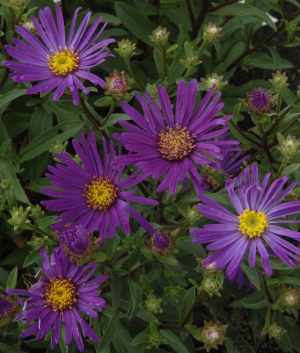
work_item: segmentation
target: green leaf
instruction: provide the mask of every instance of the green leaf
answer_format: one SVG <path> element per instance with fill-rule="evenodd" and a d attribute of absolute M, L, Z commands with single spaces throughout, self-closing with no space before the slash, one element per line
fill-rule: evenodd
<path fill-rule="evenodd" d="M 241 107 L 241 103 L 237 104 L 234 108 L 233 113 L 233 119 L 232 119 L 235 124 L 237 124 L 237 123 L 239 119 L 239 115 Z"/>
<path fill-rule="evenodd" d="M 204 256 L 205 255 L 205 251 L 203 247 L 200 244 L 196 246 L 191 242 L 191 238 L 189 236 L 187 237 L 180 237 L 176 242 L 177 247 L 181 249 L 183 249 L 194 256 L 196 258 L 200 258 Z"/>
<path fill-rule="evenodd" d="M 19 158 L 24 161 L 29 160 L 33 158 L 46 151 L 48 151 L 53 143 L 58 140 L 62 142 L 66 141 L 66 140 L 74 135 L 81 129 L 84 124 L 77 121 L 69 121 L 57 125 L 41 134 L 37 137 L 32 140 L 19 154 Z M 59 130 L 63 130 L 65 132 L 58 134 Z"/>
<path fill-rule="evenodd" d="M 195 298 L 195 294 L 196 292 L 194 287 L 191 287 L 187 292 L 184 297 L 181 305 L 178 323 L 179 323 L 180 326 L 184 321 L 184 320 L 192 306 L 194 302 Z"/>
<path fill-rule="evenodd" d="M 180 339 L 171 332 L 168 330 L 161 330 L 160 332 L 162 336 L 166 339 L 169 344 L 176 352 L 181 353 L 189 353 L 185 346 L 183 344 Z"/>
<path fill-rule="evenodd" d="M 103 17 L 103 20 L 102 18 L 101 23 L 107 23 L 105 22 L 112 23 L 121 23 L 120 19 L 117 17 L 107 13 L 102 13 L 102 12 L 100 13 L 96 13 L 91 16 L 89 23 L 90 24 L 94 23 L 99 17 Z"/>
<path fill-rule="evenodd" d="M 173 256 L 169 254 L 164 255 L 166 256 L 161 257 L 160 261 L 165 264 L 168 264 L 174 266 L 179 266 L 179 263 L 177 259 Z"/>
<path fill-rule="evenodd" d="M 270 50 L 273 60 L 273 67 L 269 69 L 272 69 L 273 71 L 277 70 L 281 68 L 281 58 L 279 52 L 275 49 L 271 47 L 268 47 L 269 51 Z"/>
<path fill-rule="evenodd" d="M 136 246 L 136 247 L 123 263 L 121 267 L 121 269 L 126 270 L 128 271 L 132 269 L 134 265 L 138 262 L 141 256 L 141 252 L 138 246 Z"/>
<path fill-rule="evenodd" d="M 246 265 L 244 264 L 246 263 L 242 263 L 241 265 L 241 269 L 243 270 L 250 281 L 259 291 L 261 291 L 260 280 L 258 276 L 257 271 L 256 272 L 255 268 L 251 268 Z"/>
<path fill-rule="evenodd" d="M 38 136 L 49 129 L 53 126 L 53 117 L 52 119 L 53 114 L 51 113 L 46 112 L 42 105 L 41 107 L 36 108 L 33 114 L 30 122 L 29 131 L 29 141 L 31 141 Z"/>
<path fill-rule="evenodd" d="M 97 346 L 96 353 L 101 353 L 111 342 L 114 338 L 116 332 L 116 328 L 118 323 L 119 318 L 119 314 L 117 312 L 110 320 L 108 324 L 106 325 L 106 329 L 99 345 Z"/>
<path fill-rule="evenodd" d="M 111 292 L 112 303 L 112 307 L 116 312 L 119 308 L 121 299 L 121 293 L 122 295 L 121 288 L 121 281 L 116 277 L 112 277 L 110 280 Z"/>
<path fill-rule="evenodd" d="M 3 156 L 5 153 L 7 149 L 10 144 L 11 139 L 7 139 L 1 144 L 0 151 L 0 157 L 4 157 Z"/>
<path fill-rule="evenodd" d="M 0 342 L 0 352 L 3 353 L 27 353 L 23 351 L 16 348 L 12 347 Z"/>
<path fill-rule="evenodd" d="M 40 251 L 38 250 L 33 250 L 28 256 L 25 260 L 23 266 L 24 267 L 26 267 L 34 263 L 38 263 L 39 264 L 41 260 Z"/>
<path fill-rule="evenodd" d="M 161 51 L 156 48 L 155 48 L 153 53 L 154 57 L 155 64 L 156 66 L 159 78 L 163 81 L 163 70 L 162 59 L 162 55 Z"/>
<path fill-rule="evenodd" d="M 136 10 L 130 6 L 124 3 L 116 2 L 115 5 L 116 12 L 118 16 L 127 29 L 138 38 L 144 42 L 152 47 L 156 47 L 156 45 L 151 41 L 149 37 L 152 33 L 156 27 L 149 19 Z"/>
<path fill-rule="evenodd" d="M 17 90 L 11 91 L 4 94 L 0 96 L 0 109 L 1 109 L 7 105 L 13 100 L 21 96 L 26 94 L 26 89 L 19 89 Z"/>
<path fill-rule="evenodd" d="M 233 16 L 241 17 L 248 16 L 252 16 L 257 18 L 262 21 L 266 22 L 274 31 L 277 31 L 276 25 L 274 23 L 268 15 L 263 11 L 256 7 L 250 5 L 237 3 L 231 5 L 225 6 L 211 13 L 212 15 Z"/>
<path fill-rule="evenodd" d="M 112 103 L 112 97 L 110 96 L 106 96 L 102 97 L 94 102 L 94 104 L 95 106 L 104 107 L 110 106 Z"/>
<path fill-rule="evenodd" d="M 134 317 L 138 313 L 140 309 L 139 304 L 141 303 L 143 295 L 142 290 L 139 284 L 138 284 L 129 277 L 128 278 L 128 282 L 130 293 L 130 309 L 128 310 L 128 314 L 130 311 L 130 319 Z"/>
<path fill-rule="evenodd" d="M 18 270 L 17 265 L 10 273 L 7 280 L 6 287 L 7 288 L 15 289 L 17 281 Z"/>
<path fill-rule="evenodd" d="M 228 126 L 230 130 L 230 131 L 235 138 L 242 143 L 258 150 L 259 146 L 254 143 L 250 141 L 242 135 L 241 135 L 239 131 L 238 131 L 232 126 L 231 122 L 229 122 Z M 257 142 L 259 144 L 261 144 L 259 140 L 253 135 L 249 133 L 245 132 L 242 133 L 246 136 L 250 136 L 248 137 Z"/>
<path fill-rule="evenodd" d="M 149 342 L 148 341 L 148 335 L 150 334 L 150 330 L 151 329 L 147 328 L 141 332 L 131 341 L 130 346 L 136 346 L 141 344 Z"/>
<path fill-rule="evenodd" d="M 281 176 L 288 175 L 292 174 L 292 173 L 300 167 L 300 164 L 298 163 L 294 163 L 296 164 L 292 164 L 284 168 L 284 169 Z"/>
<path fill-rule="evenodd" d="M 286 276 L 280 276 L 282 277 L 278 277 L 277 279 L 280 283 L 284 284 L 295 285 L 299 287 L 300 285 L 300 279 L 294 277 Z"/>
<path fill-rule="evenodd" d="M 109 118 L 109 119 L 106 123 L 102 128 L 106 128 L 114 125 L 120 120 L 127 121 L 132 119 L 126 114 L 115 113 L 117 114 L 112 114 Z"/>
<path fill-rule="evenodd" d="M 106 254 L 105 254 L 101 252 L 97 252 L 95 257 L 94 261 L 99 263 L 103 262 L 107 260 L 107 258 Z"/>
<path fill-rule="evenodd" d="M 132 338 L 128 332 L 128 328 L 126 329 L 119 323 L 116 330 L 115 337 L 114 336 L 113 344 L 115 348 L 118 353 L 138 353 L 141 351 L 140 350 L 134 347 L 130 346 L 131 341 L 132 343 Z"/>
<path fill-rule="evenodd" d="M 4 265 L 16 265 L 22 267 L 25 260 L 29 253 L 29 250 L 31 250 L 31 248 L 30 246 L 26 246 L 21 248 L 20 248 L 13 251 L 5 258 L 1 261 L 1 266 Z M 1 349 L 0 351 L 1 353 Z"/>

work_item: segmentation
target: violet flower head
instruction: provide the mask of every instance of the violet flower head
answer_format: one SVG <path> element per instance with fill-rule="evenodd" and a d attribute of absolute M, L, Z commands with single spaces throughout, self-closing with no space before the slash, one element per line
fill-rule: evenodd
<path fill-rule="evenodd" d="M 258 177 L 258 167 L 254 164 L 251 171 L 248 167 L 237 178 L 226 181 L 226 189 L 236 213 L 234 213 L 204 195 L 198 196 L 204 204 L 198 204 L 198 208 L 201 214 L 208 218 L 219 222 L 219 224 L 208 224 L 202 229 L 191 229 L 190 234 L 194 236 L 193 242 L 197 244 L 210 243 L 205 249 L 210 250 L 217 250 L 203 261 L 204 266 L 217 261 L 216 267 L 220 269 L 227 265 L 226 273 L 230 280 L 237 275 L 244 257 L 248 254 L 249 267 L 255 267 L 257 250 L 260 256 L 265 273 L 270 276 L 272 272 L 269 260 L 269 251 L 290 267 L 295 267 L 293 260 L 300 261 L 300 249 L 282 237 L 300 240 L 300 233 L 283 227 L 280 225 L 291 223 L 299 223 L 299 220 L 289 220 L 284 217 L 299 213 L 300 209 L 300 201 L 295 201 L 279 204 L 298 182 L 294 182 L 283 190 L 282 189 L 290 177 L 286 176 L 273 181 L 268 187 L 268 183 L 271 173 L 267 173 L 260 184 Z"/>
<path fill-rule="evenodd" d="M 272 96 L 272 93 L 262 88 L 257 88 L 259 89 L 255 89 L 250 93 L 248 93 L 248 97 L 245 101 L 246 107 L 247 105 L 250 109 L 249 113 L 252 114 L 257 117 L 261 114 L 265 114 L 263 113 L 269 114 L 273 111 L 269 108 L 271 108 L 275 105 L 275 101 L 276 95 Z"/>
<path fill-rule="evenodd" d="M 64 228 L 59 229 L 58 231 L 59 237 L 59 241 L 66 244 L 69 249 L 74 253 L 79 255 L 82 254 L 88 249 L 89 245 L 88 235 L 85 229 L 80 225 L 71 225 L 71 226 Z"/>
<path fill-rule="evenodd" d="M 157 189 L 159 193 L 168 187 L 171 194 L 175 194 L 179 181 L 183 180 L 188 172 L 198 194 L 201 190 L 200 176 L 195 165 L 210 164 L 213 158 L 218 161 L 222 159 L 221 148 L 237 143 L 236 141 L 215 141 L 211 139 L 221 135 L 228 130 L 227 122 L 232 116 L 221 117 L 214 119 L 225 103 L 218 102 L 222 93 L 217 93 L 211 101 L 214 87 L 207 93 L 195 110 L 195 105 L 198 86 L 193 79 L 187 86 L 183 79 L 178 83 L 175 113 L 173 109 L 170 99 L 166 90 L 162 85 L 158 86 L 159 107 L 155 100 L 145 91 L 144 97 L 136 94 L 137 99 L 141 105 L 144 112 L 144 116 L 125 102 L 120 103 L 122 108 L 135 124 L 124 121 L 119 121 L 120 125 L 129 132 L 112 135 L 115 139 L 124 144 L 125 148 L 132 153 L 128 155 L 120 156 L 114 164 L 121 165 L 136 164 L 142 171 L 144 178 L 150 175 L 155 179 L 163 178 Z"/>
<path fill-rule="evenodd" d="M 102 18 L 100 17 L 87 29 L 92 13 L 88 12 L 83 19 L 77 31 L 74 33 L 77 15 L 80 8 L 75 9 L 68 36 L 66 36 L 65 29 L 65 25 L 61 8 L 57 3 L 55 6 L 56 14 L 56 23 L 49 7 L 39 11 L 39 18 L 41 25 L 36 18 L 32 17 L 33 23 L 40 37 L 39 39 L 27 29 L 22 26 L 14 26 L 17 33 L 24 38 L 25 42 L 17 38 L 13 38 L 12 41 L 15 46 L 5 45 L 7 52 L 11 57 L 20 61 L 4 60 L 3 64 L 10 69 L 14 71 L 10 75 L 15 83 L 43 81 L 26 90 L 28 94 L 33 94 L 38 92 L 45 94 L 55 89 L 53 100 L 59 100 L 63 94 L 65 89 L 69 89 L 72 95 L 73 103 L 79 105 L 79 89 L 88 95 L 89 91 L 82 83 L 81 80 L 87 80 L 91 82 L 95 85 L 100 85 L 104 90 L 105 86 L 105 81 L 93 74 L 89 72 L 90 69 L 99 65 L 104 61 L 107 56 L 114 56 L 104 51 L 108 44 L 115 42 L 115 39 L 108 39 L 94 43 L 102 33 L 106 25 L 104 25 L 100 31 L 95 32 Z"/>
<path fill-rule="evenodd" d="M 93 330 L 81 316 L 80 311 L 93 318 L 98 317 L 97 311 L 101 312 L 105 308 L 106 304 L 105 300 L 98 295 L 99 284 L 109 277 L 105 275 L 90 280 L 98 265 L 94 264 L 83 265 L 79 267 L 68 260 L 60 248 L 53 250 L 50 261 L 44 248 L 40 251 L 43 262 L 43 269 L 40 273 L 44 274 L 43 278 L 39 278 L 38 282 L 32 285 L 29 290 L 7 289 L 7 293 L 30 297 L 24 304 L 22 313 L 15 318 L 15 321 L 26 319 L 26 325 L 28 326 L 34 321 L 32 326 L 21 333 L 20 338 L 24 338 L 37 333 L 36 339 L 39 340 L 46 336 L 52 328 L 51 343 L 52 350 L 60 342 L 60 329 L 63 324 L 65 326 L 66 334 L 65 345 L 70 345 L 73 336 L 79 351 L 83 352 L 84 348 L 82 336 L 87 337 L 99 344 L 99 338 Z M 82 335 L 79 330 L 78 325 L 81 326 Z"/>
<path fill-rule="evenodd" d="M 138 184 L 144 178 L 138 177 L 139 169 L 126 178 L 121 180 L 122 174 L 124 167 L 115 166 L 111 165 L 115 158 L 114 146 L 111 140 L 108 151 L 105 139 L 103 137 L 103 159 L 101 160 L 97 150 L 95 135 L 92 130 L 87 138 L 83 134 L 79 134 L 81 144 L 74 139 L 72 142 L 75 150 L 81 161 L 83 166 L 81 166 L 72 159 L 65 150 L 61 155 L 55 154 L 53 155 L 62 162 L 54 166 L 47 167 L 52 174 L 45 174 L 51 181 L 51 185 L 57 188 L 56 190 L 48 188 L 42 188 L 43 193 L 56 198 L 55 200 L 48 200 L 40 202 L 50 211 L 64 211 L 55 219 L 59 222 L 52 227 L 56 230 L 70 223 L 84 227 L 89 234 L 99 228 L 100 243 L 104 241 L 107 234 L 110 239 L 115 235 L 116 228 L 121 226 L 125 234 L 130 234 L 130 226 L 127 213 L 131 216 L 143 227 L 150 233 L 154 233 L 154 228 L 130 205 L 125 201 L 131 201 L 147 205 L 157 205 L 158 201 L 134 195 L 135 191 L 126 191 L 126 189 Z"/>
<path fill-rule="evenodd" d="M 3 296 L 1 297 L 0 298 L 0 318 L 7 316 L 10 312 L 14 310 L 14 306 L 15 306 L 11 299 L 8 297 Z"/>
<path fill-rule="evenodd" d="M 159 252 L 165 252 L 169 250 L 170 250 L 171 244 L 170 234 L 169 233 L 158 229 L 158 230 L 155 231 L 152 236 L 152 246 L 154 251 Z"/>

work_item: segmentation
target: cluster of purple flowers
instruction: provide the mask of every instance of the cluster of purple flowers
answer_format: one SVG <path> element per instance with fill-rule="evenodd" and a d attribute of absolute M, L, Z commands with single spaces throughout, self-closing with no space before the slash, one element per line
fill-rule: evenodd
<path fill-rule="evenodd" d="M 126 132 L 112 135 L 130 154 L 116 153 L 114 143 L 103 138 L 101 157 L 98 151 L 96 137 L 92 130 L 87 137 L 80 133 L 78 142 L 75 138 L 72 143 L 81 163 L 76 162 L 66 151 L 54 156 L 61 162 L 48 168 L 50 172 L 47 176 L 54 188 L 43 188 L 43 194 L 55 198 L 41 202 L 50 211 L 60 212 L 53 227 L 57 231 L 60 247 L 52 251 L 50 263 L 45 249 L 40 250 L 43 261 L 42 277 L 26 291 L 9 289 L 7 293 L 30 297 L 23 306 L 23 311 L 15 320 L 26 320 L 26 325 L 34 324 L 20 335 L 24 338 L 38 332 L 37 339 L 43 338 L 52 329 L 51 348 L 59 343 L 61 325 L 66 327 L 65 344 L 70 344 L 73 336 L 80 351 L 85 351 L 78 324 L 81 328 L 82 334 L 97 342 L 99 338 L 82 317 L 80 311 L 91 317 L 97 317 L 97 312 L 105 308 L 105 300 L 98 296 L 98 286 L 109 277 L 102 276 L 91 279 L 96 269 L 96 264 L 84 264 L 80 266 L 74 261 L 87 254 L 90 248 L 103 243 L 106 237 L 113 238 L 119 226 L 128 235 L 131 230 L 128 214 L 152 236 L 152 245 L 158 253 L 162 253 L 171 247 L 169 235 L 163 231 L 156 231 L 150 223 L 128 203 L 132 202 L 152 206 L 159 204 L 156 200 L 136 195 L 131 189 L 150 176 L 154 179 L 160 179 L 157 192 L 168 189 L 171 196 L 176 194 L 179 184 L 189 177 L 202 203 L 197 204 L 202 215 L 219 223 L 205 225 L 203 229 L 191 229 L 195 244 L 210 243 L 205 249 L 215 251 L 202 262 L 205 266 L 215 262 L 218 269 L 226 268 L 226 274 L 231 280 L 237 278 L 242 281 L 243 273 L 240 268 L 242 262 L 247 255 L 250 268 L 256 265 L 258 251 L 263 269 L 267 275 L 271 276 L 270 254 L 275 255 L 290 267 L 295 267 L 293 260 L 299 261 L 300 249 L 280 236 L 300 241 L 300 233 L 284 228 L 282 224 L 300 222 L 285 218 L 300 212 L 299 201 L 280 203 L 294 187 L 296 182 L 281 190 L 288 180 L 286 176 L 269 183 L 270 173 L 266 174 L 260 183 L 258 176 L 258 167 L 246 168 L 237 178 L 227 179 L 226 189 L 235 211 L 232 212 L 203 194 L 203 190 L 209 190 L 209 185 L 200 172 L 206 165 L 225 173 L 227 178 L 238 172 L 243 162 L 249 159 L 238 146 L 239 142 L 229 139 L 227 121 L 231 119 L 232 115 L 216 117 L 225 105 L 219 101 L 221 92 L 213 96 L 215 87 L 211 88 L 200 103 L 196 104 L 199 87 L 194 79 L 186 85 L 184 80 L 179 80 L 174 110 L 168 92 L 162 85 L 158 85 L 158 101 L 146 92 L 142 95 L 134 94 L 142 109 L 143 114 L 124 101 L 120 105 L 131 121 L 118 121 Z M 7 53 L 16 60 L 4 60 L 4 65 L 13 70 L 10 75 L 15 82 L 43 81 L 28 89 L 27 93 L 47 93 L 55 89 L 53 100 L 59 100 L 67 87 L 71 93 L 74 104 L 79 104 L 79 89 L 88 94 L 88 90 L 80 80 L 88 80 L 105 88 L 105 81 L 86 70 L 99 66 L 109 54 L 103 50 L 115 39 L 108 39 L 95 43 L 105 27 L 96 32 L 101 16 L 88 28 L 91 12 L 85 15 L 76 33 L 74 33 L 78 8 L 75 12 L 67 38 L 61 8 L 56 4 L 56 24 L 49 7 L 39 11 L 40 24 L 37 19 L 32 18 L 40 39 L 25 28 L 16 26 L 16 30 L 28 43 L 14 37 L 14 46 L 6 46 Z M 261 90 L 250 97 L 251 109 L 259 108 L 265 112 L 270 108 L 266 92 Z M 11 303 L 0 298 L 2 314 L 11 310 Z M 95 238 L 90 234 L 99 231 L 99 244 L 95 244 Z M 135 172 L 128 168 L 135 164 Z"/>

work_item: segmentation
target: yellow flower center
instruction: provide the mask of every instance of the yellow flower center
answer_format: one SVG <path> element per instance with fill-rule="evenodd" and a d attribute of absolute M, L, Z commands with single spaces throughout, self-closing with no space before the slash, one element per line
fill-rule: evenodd
<path fill-rule="evenodd" d="M 77 68 L 78 67 L 79 59 L 77 52 L 75 52 L 73 48 L 70 52 L 65 46 L 65 49 L 57 52 L 51 57 L 50 56 L 48 57 L 49 63 L 48 65 L 51 71 L 57 76 L 65 76 L 69 74 L 74 72 Z"/>
<path fill-rule="evenodd" d="M 114 204 L 118 197 L 118 189 L 111 180 L 107 177 L 103 178 L 103 177 L 95 178 L 90 184 L 85 187 L 84 195 L 87 200 L 88 206 L 96 210 L 102 211 L 106 211 Z"/>
<path fill-rule="evenodd" d="M 253 210 L 246 209 L 239 217 L 238 215 L 239 221 L 239 230 L 245 235 L 246 235 L 251 238 L 256 237 L 261 237 L 268 225 L 266 215 L 262 212 L 257 212 Z"/>
<path fill-rule="evenodd" d="M 54 277 L 50 280 L 50 284 L 46 287 L 44 296 L 45 306 L 51 306 L 52 311 L 58 311 L 62 312 L 67 309 L 71 309 L 77 301 L 78 293 L 75 286 L 70 279 L 66 279 L 61 277 L 58 278 Z"/>
<path fill-rule="evenodd" d="M 173 128 L 167 127 L 167 131 L 162 130 L 159 135 L 158 142 L 158 149 L 162 156 L 162 157 L 167 159 L 171 161 L 178 161 L 189 155 L 193 150 L 195 146 L 195 136 L 189 133 L 186 128 L 182 128 L 181 126 L 177 125 Z"/>

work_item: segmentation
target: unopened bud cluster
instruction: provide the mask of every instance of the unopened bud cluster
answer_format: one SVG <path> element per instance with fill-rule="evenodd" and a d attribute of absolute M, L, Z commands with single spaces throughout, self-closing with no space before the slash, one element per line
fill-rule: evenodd
<path fill-rule="evenodd" d="M 207 91 L 209 91 L 214 85 L 215 87 L 214 94 L 218 93 L 224 86 L 228 84 L 228 81 L 221 81 L 223 80 L 223 76 L 218 76 L 218 75 L 214 73 L 210 75 L 207 75 L 205 79 L 201 77 L 201 81 Z"/>
<path fill-rule="evenodd" d="M 147 310 L 149 314 L 155 314 L 162 313 L 163 311 L 160 306 L 162 299 L 157 299 L 151 292 L 147 297 L 147 299 L 139 304 L 140 306 L 141 307 Z"/>
<path fill-rule="evenodd" d="M 204 25 L 203 38 L 204 41 L 208 43 L 214 42 L 220 40 L 218 39 L 222 36 L 221 32 L 222 28 L 217 26 L 217 25 L 210 22 L 209 21 L 208 25 Z"/>
<path fill-rule="evenodd" d="M 277 136 L 279 144 L 278 149 L 282 154 L 284 157 L 289 158 L 294 157 L 297 153 L 298 155 L 298 151 L 300 144 L 300 139 L 295 139 L 297 138 L 289 134 L 285 139 L 281 133 L 278 133 Z"/>
<path fill-rule="evenodd" d="M 151 33 L 153 34 L 149 36 L 150 40 L 159 45 L 163 47 L 167 44 L 170 32 L 167 32 L 167 29 L 160 26 L 159 26 Z"/>
<path fill-rule="evenodd" d="M 277 302 L 276 305 L 281 311 L 291 311 L 300 307 L 300 288 L 295 288 L 289 287 L 287 288 L 283 288 L 283 289 L 282 293 Z"/>
<path fill-rule="evenodd" d="M 167 342 L 164 338 L 160 333 L 159 331 L 153 333 L 149 335 L 148 336 L 148 344 L 147 349 L 150 349 L 154 347 L 157 349 L 158 349 L 161 344 L 167 344 Z"/>
<path fill-rule="evenodd" d="M 20 22 L 20 26 L 21 25 L 24 27 L 33 34 L 35 35 L 39 34 L 38 33 L 35 26 L 33 22 L 30 18 L 28 18 L 25 20 Z"/>
<path fill-rule="evenodd" d="M 56 141 L 52 144 L 50 149 L 49 152 L 51 153 L 62 154 L 63 151 L 66 150 L 66 147 L 68 143 L 68 141 L 62 142 L 58 140 Z"/>
<path fill-rule="evenodd" d="M 204 327 L 199 328 L 200 334 L 199 341 L 203 342 L 208 353 L 212 347 L 213 348 L 217 349 L 219 344 L 220 345 L 224 343 L 226 331 L 228 325 L 225 325 L 219 326 L 219 322 L 214 323 L 212 322 L 208 322 L 204 321 Z"/>
<path fill-rule="evenodd" d="M 184 60 L 182 58 L 180 61 L 186 68 L 191 69 L 200 64 L 203 61 L 200 61 L 197 55 L 191 54 Z"/>
<path fill-rule="evenodd" d="M 117 43 L 119 47 L 114 50 L 122 57 L 126 59 L 128 59 L 134 55 L 135 55 L 136 44 L 135 43 L 131 43 L 128 39 L 123 39 L 122 41 Z"/>
<path fill-rule="evenodd" d="M 30 209 L 30 207 L 27 207 L 24 211 L 23 206 L 19 206 L 21 207 L 13 207 L 12 210 L 9 211 L 11 215 L 11 217 L 7 222 L 12 225 L 13 225 L 15 230 L 19 227 L 27 223 L 31 223 L 30 222 L 28 219 L 28 213 Z"/>
<path fill-rule="evenodd" d="M 12 188 L 10 179 L 2 178 L 0 182 L 0 188 L 4 190 L 10 190 Z"/>
<path fill-rule="evenodd" d="M 109 75 L 110 76 L 105 78 L 106 82 L 105 89 L 106 87 L 105 95 L 110 95 L 115 98 L 118 99 L 122 97 L 127 95 L 127 91 L 131 89 L 129 85 L 129 76 L 124 73 L 126 72 L 123 71 L 119 73 L 117 70 L 114 70 L 112 74 L 111 72 Z"/>
<path fill-rule="evenodd" d="M 284 328 L 276 324 L 278 323 L 274 322 L 273 324 L 269 326 L 268 330 L 269 338 L 281 339 L 281 336 L 287 332 Z"/>
<path fill-rule="evenodd" d="M 286 77 L 286 73 L 280 73 L 277 69 L 276 73 L 272 73 L 272 79 L 267 80 L 274 86 L 276 92 L 281 92 L 284 88 L 288 86 L 289 84 L 287 83 L 288 77 Z"/>

